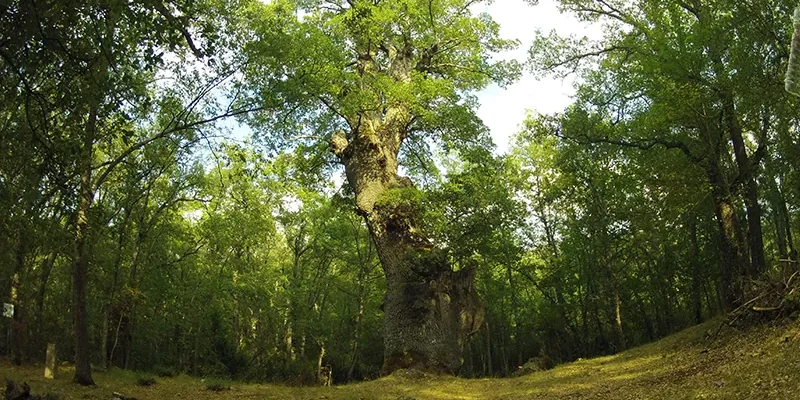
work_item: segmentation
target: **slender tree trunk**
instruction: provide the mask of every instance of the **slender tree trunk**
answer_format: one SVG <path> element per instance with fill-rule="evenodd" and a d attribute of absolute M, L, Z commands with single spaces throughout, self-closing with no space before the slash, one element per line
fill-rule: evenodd
<path fill-rule="evenodd" d="M 103 313 L 103 317 L 101 338 L 101 354 L 103 358 L 103 369 L 106 370 L 108 369 L 110 365 L 109 350 L 108 346 L 109 342 L 110 328 L 109 316 L 110 311 L 107 306 Z"/>
<path fill-rule="evenodd" d="M 793 237 L 791 227 L 791 220 L 786 201 L 786 197 L 782 188 L 776 184 L 776 188 L 777 213 L 781 222 L 785 244 L 787 248 L 786 258 L 797 261 L 797 252 L 794 246 Z"/>
<path fill-rule="evenodd" d="M 509 284 L 512 311 L 510 311 L 511 321 L 513 324 L 513 332 L 514 338 L 510 349 L 517 355 L 517 365 L 522 365 L 522 352 L 519 346 L 521 334 L 520 329 L 519 318 L 517 314 L 519 309 L 517 297 L 517 290 L 513 276 L 512 269 L 509 261 L 506 261 L 506 271 Z"/>
<path fill-rule="evenodd" d="M 589 307 L 588 300 L 588 292 L 589 290 L 587 281 L 585 291 L 587 292 L 586 294 L 582 293 L 581 287 L 578 288 L 579 292 L 579 296 L 581 303 L 581 327 L 582 335 L 578 335 L 577 337 L 581 344 L 581 352 L 584 356 L 589 354 L 589 346 L 587 341 L 589 338 L 588 308 Z M 582 272 L 581 275 L 585 276 Z"/>
<path fill-rule="evenodd" d="M 143 200 L 144 205 L 143 214 L 139 219 L 137 227 L 138 230 L 137 237 L 132 253 L 130 264 L 129 283 L 130 288 L 134 290 L 138 289 L 138 270 L 142 261 L 142 256 L 143 248 L 147 239 L 150 226 L 145 216 L 147 204 L 149 203 L 150 194 L 149 189 Z M 135 326 L 136 308 L 136 302 L 134 298 L 130 303 L 127 310 L 120 309 L 123 329 L 122 334 L 123 341 L 122 348 L 122 365 L 123 369 L 128 369 L 130 365 Z"/>
<path fill-rule="evenodd" d="M 330 380 L 328 374 L 323 374 L 323 363 L 324 357 L 326 353 L 325 343 L 320 341 L 320 350 L 317 361 L 317 382 L 325 386 L 330 386 Z"/>
<path fill-rule="evenodd" d="M 689 255 L 690 259 L 689 261 L 692 273 L 692 301 L 693 313 L 695 321 L 698 324 L 702 322 L 701 278 L 699 254 L 699 249 L 697 235 L 697 230 L 696 217 L 692 216 L 689 223 L 689 232 L 690 246 Z"/>
<path fill-rule="evenodd" d="M 87 310 L 86 305 L 89 255 L 88 251 L 89 215 L 93 200 L 92 171 L 93 148 L 97 125 L 99 102 L 95 102 L 91 108 L 85 132 L 81 162 L 79 201 L 76 220 L 73 265 L 73 303 L 75 339 L 75 358 L 76 366 L 73 381 L 83 386 L 94 385 L 91 373 Z"/>
<path fill-rule="evenodd" d="M 43 260 L 41 268 L 42 270 L 40 278 L 39 289 L 37 297 L 37 321 L 40 331 L 44 331 L 44 303 L 46 292 L 47 284 L 58 254 L 53 252 Z"/>
<path fill-rule="evenodd" d="M 347 381 L 352 381 L 353 377 L 359 355 L 359 344 L 361 335 L 362 323 L 364 311 L 364 294 L 363 283 L 360 282 L 362 286 L 359 291 L 357 310 L 355 318 L 355 324 L 353 336 L 351 362 L 347 374 Z"/>
<path fill-rule="evenodd" d="M 708 280 L 703 280 L 702 286 L 703 290 L 703 294 L 706 300 L 706 303 L 710 314 L 716 314 L 716 312 L 721 311 L 721 301 L 719 295 L 719 291 L 715 290 L 714 289 L 711 284 Z M 718 295 L 715 297 L 712 295 Z"/>
<path fill-rule="evenodd" d="M 286 356 L 287 361 L 294 361 L 296 358 L 294 350 L 293 335 L 294 335 L 293 328 L 294 323 L 292 313 L 292 301 L 289 299 L 287 299 L 287 315 L 285 321 L 284 343 Z"/>
<path fill-rule="evenodd" d="M 558 310 L 561 320 L 561 324 L 568 329 L 572 335 L 568 341 L 571 352 L 580 351 L 573 346 L 576 337 L 578 337 L 578 330 L 572 322 L 568 313 L 566 301 L 563 288 L 564 282 L 562 271 L 556 264 L 560 258 L 560 252 L 558 243 L 555 239 L 555 230 L 554 223 L 548 217 L 544 203 L 540 198 L 540 203 L 534 208 L 534 212 L 542 223 L 544 228 L 546 240 L 550 251 L 550 258 L 555 280 L 554 283 L 555 299 L 551 301 Z M 540 185 L 539 179 L 537 176 L 535 184 Z"/>
<path fill-rule="evenodd" d="M 597 302 L 593 302 L 594 308 L 592 314 L 595 327 L 595 340 L 594 344 L 593 349 L 595 353 L 601 352 L 604 353 L 608 351 L 609 347 L 609 341 L 606 335 L 601 319 L 601 310 Z"/>
<path fill-rule="evenodd" d="M 622 309 L 622 302 L 619 291 L 618 284 L 614 282 L 613 287 L 614 294 L 615 316 L 615 325 L 619 341 L 620 351 L 625 350 L 627 347 L 623 325 L 621 307 Z"/>
<path fill-rule="evenodd" d="M 86 94 L 89 100 L 89 111 L 83 135 L 80 156 L 77 163 L 80 180 L 77 209 L 75 219 L 75 227 L 72 282 L 73 286 L 73 316 L 75 343 L 75 371 L 73 382 L 85 386 L 94 385 L 91 373 L 90 357 L 91 351 L 88 331 L 87 294 L 89 261 L 90 227 L 89 216 L 92 206 L 95 187 L 92 178 L 94 155 L 94 145 L 97 135 L 100 109 L 105 97 L 109 63 L 109 55 L 101 51 L 97 56 L 96 65 L 92 66 L 86 80 L 91 88 Z M 108 9 L 104 19 L 105 27 L 105 36 L 100 40 L 110 42 L 114 40 L 114 27 L 118 17 L 116 9 Z"/>
<path fill-rule="evenodd" d="M 486 362 L 484 370 L 484 375 L 491 376 L 493 375 L 493 369 L 492 346 L 490 325 L 487 320 L 485 324 L 486 340 Z"/>
<path fill-rule="evenodd" d="M 788 250 L 786 242 L 785 232 L 782 225 L 781 217 L 776 211 L 773 215 L 773 222 L 775 226 L 776 239 L 776 243 L 778 248 L 778 260 L 787 259 L 788 257 Z"/>
<path fill-rule="evenodd" d="M 120 312 L 119 318 L 116 324 L 116 327 L 114 331 L 114 340 L 113 344 L 110 349 L 107 360 L 108 360 L 107 365 L 113 364 L 114 355 L 119 342 L 121 327 L 123 320 L 123 316 Z"/>
<path fill-rule="evenodd" d="M 12 325 L 10 332 L 12 336 L 11 341 L 13 349 L 13 363 L 18 366 L 22 365 L 22 353 L 24 325 L 22 315 L 20 294 L 22 283 L 22 276 L 25 266 L 26 244 L 26 239 L 23 230 L 19 230 L 15 246 L 15 255 L 14 268 L 11 282 L 10 303 L 14 306 L 14 310 L 11 323 Z"/>
<path fill-rule="evenodd" d="M 112 314 L 113 301 L 118 285 L 120 268 L 122 263 L 122 256 L 125 244 L 127 229 L 132 210 L 130 206 L 125 208 L 124 218 L 118 234 L 117 246 L 115 258 L 113 266 L 113 278 L 108 293 L 104 308 L 104 313 L 101 343 L 101 353 L 103 357 L 103 365 L 106 370 L 110 367 L 111 359 L 108 346 L 111 333 L 110 329 Z M 118 339 L 118 330 L 115 336 Z"/>
<path fill-rule="evenodd" d="M 647 313 L 647 310 L 641 298 L 638 293 L 634 292 L 634 299 L 640 312 L 642 318 L 642 322 L 645 329 L 645 333 L 648 341 L 652 341 L 655 337 L 655 332 L 653 324 Z"/>
<path fill-rule="evenodd" d="M 742 181 L 745 189 L 745 199 L 748 227 L 748 243 L 750 258 L 749 267 L 746 271 L 749 276 L 756 276 L 766 271 L 766 260 L 764 252 L 763 233 L 761 218 L 762 213 L 759 201 L 759 189 L 753 173 L 753 167 L 747 154 L 740 123 L 736 114 L 733 97 L 729 92 L 722 95 L 725 122 L 733 146 L 735 159 L 738 169 L 739 177 Z"/>
<path fill-rule="evenodd" d="M 784 224 L 789 254 L 789 259 L 796 261 L 798 260 L 798 253 L 794 245 L 793 237 L 791 227 L 791 220 L 784 200 L 782 203 L 783 210 Z"/>
<path fill-rule="evenodd" d="M 783 215 L 782 217 L 778 198 L 780 195 L 777 191 L 774 184 L 772 184 L 770 197 L 771 203 L 773 221 L 775 229 L 777 250 L 778 250 L 778 260 L 788 258 L 788 250 L 786 236 L 786 231 L 783 225 Z"/>
<path fill-rule="evenodd" d="M 502 376 L 508 376 L 509 372 L 508 345 L 509 337 L 510 335 L 506 328 L 501 331 L 500 340 L 496 342 L 499 344 L 499 351 L 501 358 Z M 502 315 L 507 315 L 504 311 Z"/>
<path fill-rule="evenodd" d="M 193 340 L 191 360 L 191 373 L 196 376 L 198 372 L 198 359 L 199 337 L 199 329 L 193 333 Z"/>
<path fill-rule="evenodd" d="M 723 62 L 721 50 L 714 46 L 709 46 L 708 50 L 718 82 L 717 92 L 722 105 L 723 123 L 733 147 L 739 178 L 744 186 L 748 228 L 748 243 L 750 262 L 741 265 L 744 269 L 739 272 L 752 276 L 756 276 L 766 270 L 766 262 L 764 253 L 763 234 L 758 186 L 755 179 L 751 162 L 747 154 L 742 132 L 742 128 L 736 111 L 735 98 L 729 76 L 730 71 Z"/>

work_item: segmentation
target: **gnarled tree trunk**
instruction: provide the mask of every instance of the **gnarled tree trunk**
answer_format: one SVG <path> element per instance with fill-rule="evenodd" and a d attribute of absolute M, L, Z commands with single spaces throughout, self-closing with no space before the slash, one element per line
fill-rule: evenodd
<path fill-rule="evenodd" d="M 740 234 L 739 220 L 733 198 L 719 165 L 719 155 L 709 158 L 706 170 L 712 190 L 712 195 L 715 206 L 715 213 L 719 229 L 722 301 L 724 308 L 729 309 L 741 303 L 741 289 L 738 278 L 749 268 L 745 253 L 745 247 Z"/>
<path fill-rule="evenodd" d="M 462 347 L 467 337 L 479 328 L 483 318 L 483 310 L 473 284 L 475 271 L 471 268 L 455 272 L 447 261 L 445 252 L 436 248 L 419 229 L 420 205 L 413 196 L 416 190 L 409 178 L 398 176 L 398 154 L 408 119 L 403 109 L 389 109 L 383 116 L 363 115 L 361 121 L 349 135 L 339 132 L 332 136 L 331 148 L 344 164 L 348 182 L 355 193 L 356 207 L 367 223 L 386 276 L 387 291 L 383 306 L 385 354 L 383 372 L 389 373 L 402 368 L 411 368 L 437 373 L 454 374 L 462 364 Z"/>

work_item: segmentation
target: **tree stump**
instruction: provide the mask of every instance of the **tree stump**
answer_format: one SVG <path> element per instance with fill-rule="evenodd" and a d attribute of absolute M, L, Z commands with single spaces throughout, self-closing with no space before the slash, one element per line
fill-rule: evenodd
<path fill-rule="evenodd" d="M 42 400 L 42 397 L 31 393 L 31 389 L 27 382 L 23 382 L 22 385 L 17 384 L 16 382 L 12 380 L 6 379 L 5 400 Z"/>

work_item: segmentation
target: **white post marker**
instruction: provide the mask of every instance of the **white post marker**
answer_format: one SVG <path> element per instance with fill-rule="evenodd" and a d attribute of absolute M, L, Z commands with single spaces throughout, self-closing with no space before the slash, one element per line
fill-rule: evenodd
<path fill-rule="evenodd" d="M 46 361 L 44 375 L 45 379 L 54 379 L 55 377 L 57 365 L 56 348 L 54 343 L 48 343 L 47 346 L 46 357 Z"/>
<path fill-rule="evenodd" d="M 14 315 L 14 305 L 10 303 L 3 303 L 3 317 L 11 319 Z M 12 323 L 9 322 L 8 327 L 7 338 L 7 342 L 8 356 L 10 357 L 12 353 Z"/>

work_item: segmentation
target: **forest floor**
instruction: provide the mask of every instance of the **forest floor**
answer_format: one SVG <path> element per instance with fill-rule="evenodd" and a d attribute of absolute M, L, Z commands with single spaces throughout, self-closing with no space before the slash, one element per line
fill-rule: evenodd
<path fill-rule="evenodd" d="M 720 323 L 718 319 L 688 329 L 655 342 L 614 355 L 560 365 L 553 369 L 515 378 L 491 379 L 467 379 L 448 377 L 417 376 L 399 373 L 373 381 L 330 387 L 294 387 L 260 384 L 229 383 L 232 388 L 215 393 L 207 388 L 210 381 L 192 377 L 158 378 L 155 385 L 143 388 L 135 383 L 143 374 L 118 370 L 94 373 L 96 388 L 83 388 L 70 383 L 71 373 L 69 367 L 61 367 L 56 380 L 44 380 L 42 366 L 11 367 L 8 360 L 0 360 L 0 376 L 29 383 L 35 393 L 57 393 L 61 399 L 86 399 L 111 400 L 113 391 L 141 399 L 190 399 L 194 400 L 261 399 L 386 399 L 397 400 L 428 399 L 735 399 L 800 399 L 800 322 L 786 321 L 739 330 L 725 326 L 718 337 L 711 339 Z"/>

